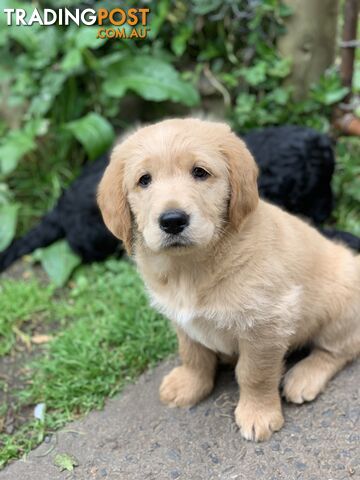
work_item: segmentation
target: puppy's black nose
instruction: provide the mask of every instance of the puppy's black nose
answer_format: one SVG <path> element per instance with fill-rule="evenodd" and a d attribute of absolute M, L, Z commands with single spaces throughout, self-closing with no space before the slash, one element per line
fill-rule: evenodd
<path fill-rule="evenodd" d="M 160 228 L 167 233 L 172 234 L 177 234 L 182 232 L 189 224 L 189 215 L 184 212 L 185 211 L 175 209 L 173 210 L 168 210 L 161 214 L 159 220 Z"/>

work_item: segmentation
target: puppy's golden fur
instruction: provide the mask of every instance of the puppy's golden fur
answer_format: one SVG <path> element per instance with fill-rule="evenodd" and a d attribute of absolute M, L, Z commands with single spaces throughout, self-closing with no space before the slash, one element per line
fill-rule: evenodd
<path fill-rule="evenodd" d="M 233 134 L 227 125 L 192 119 L 173 119 L 140 129 L 115 148 L 110 163 L 99 186 L 99 203 L 107 227 L 125 243 L 126 247 L 133 255 L 147 287 L 154 306 L 173 321 L 177 329 L 182 363 L 165 377 L 160 388 L 160 397 L 164 403 L 175 406 L 187 406 L 197 403 L 212 391 L 218 355 L 237 356 L 236 373 L 240 388 L 240 399 L 235 412 L 236 421 L 245 439 L 266 440 L 283 425 L 279 388 L 283 367 L 283 357 L 289 349 L 310 342 L 313 347 L 311 354 L 292 368 L 284 377 L 284 394 L 288 401 L 299 403 L 315 399 L 333 375 L 360 352 L 360 258 L 347 249 L 324 238 L 306 223 L 259 198 L 257 188 L 257 167 L 245 144 Z M 176 207 L 190 216 L 189 225 L 179 235 L 170 235 L 159 228 L 159 217 L 163 212 Z M 205 169 L 210 174 L 204 178 L 194 178 L 194 167 Z M 138 182 L 143 175 L 151 175 L 151 182 L 145 186 Z"/>

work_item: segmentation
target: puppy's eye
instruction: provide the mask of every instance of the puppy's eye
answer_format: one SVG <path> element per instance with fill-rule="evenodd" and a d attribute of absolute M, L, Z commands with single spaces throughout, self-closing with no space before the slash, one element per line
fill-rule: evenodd
<path fill-rule="evenodd" d="M 210 176 L 210 174 L 204 169 L 200 167 L 194 167 L 191 173 L 194 178 L 198 180 L 204 180 Z"/>
<path fill-rule="evenodd" d="M 152 178 L 150 174 L 143 174 L 138 181 L 138 185 L 142 187 L 142 188 L 146 188 L 151 182 Z"/>

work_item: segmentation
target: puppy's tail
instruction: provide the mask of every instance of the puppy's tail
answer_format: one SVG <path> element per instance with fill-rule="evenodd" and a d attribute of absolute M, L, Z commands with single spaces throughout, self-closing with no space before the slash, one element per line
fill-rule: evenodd
<path fill-rule="evenodd" d="M 22 237 L 13 241 L 7 249 L 0 253 L 0 272 L 1 272 L 8 268 L 11 264 L 24 255 L 29 254 L 38 248 L 45 247 L 51 244 L 64 236 L 64 231 L 59 222 L 58 217 L 58 213 L 56 208 L 43 217 L 39 223 L 26 234 Z"/>

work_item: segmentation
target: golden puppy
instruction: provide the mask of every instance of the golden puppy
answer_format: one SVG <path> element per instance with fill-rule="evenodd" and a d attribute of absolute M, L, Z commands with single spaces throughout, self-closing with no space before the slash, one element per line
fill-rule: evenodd
<path fill-rule="evenodd" d="M 344 247 L 327 240 L 301 220 L 264 201 L 259 200 L 257 186 L 258 168 L 244 143 L 224 124 L 191 119 L 173 119 L 140 129 L 115 148 L 109 165 L 99 186 L 98 200 L 106 225 L 125 245 L 132 254 L 143 277 L 154 306 L 173 321 L 177 330 L 182 364 L 165 377 L 160 388 L 161 401 L 172 406 L 188 406 L 197 403 L 212 391 L 218 355 L 237 356 L 236 374 L 240 387 L 240 399 L 235 412 L 236 421 L 246 439 L 265 440 L 282 427 L 283 421 L 279 391 L 284 356 L 289 349 L 311 341 L 312 353 L 293 367 L 284 378 L 284 393 L 287 400 L 297 403 L 313 400 L 324 388 L 331 377 L 360 351 L 360 259 Z"/>

